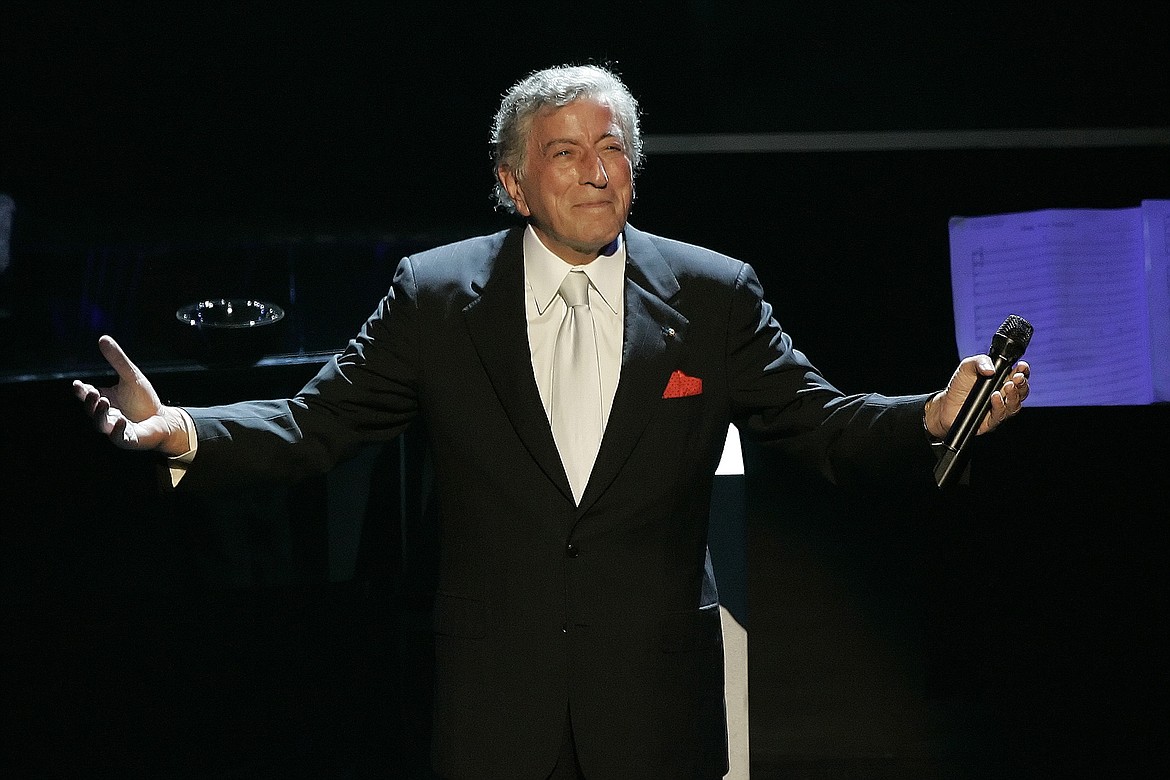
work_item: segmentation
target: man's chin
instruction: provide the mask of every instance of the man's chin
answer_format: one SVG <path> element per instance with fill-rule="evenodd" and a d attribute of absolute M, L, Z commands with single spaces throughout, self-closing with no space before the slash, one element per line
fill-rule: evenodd
<path fill-rule="evenodd" d="M 584 235 L 580 235 L 579 246 L 589 252 L 598 252 L 613 243 L 624 228 L 624 224 L 611 224 L 600 226 Z"/>
<path fill-rule="evenodd" d="M 558 244 L 579 256 L 579 259 L 591 259 L 603 254 L 612 254 L 612 246 L 624 228 L 624 224 L 618 225 L 608 224 L 603 226 L 599 224 L 595 229 L 578 233 L 573 236 L 565 236 L 538 230 L 542 240 L 548 248 L 559 254 L 555 249 Z"/>
<path fill-rule="evenodd" d="M 616 248 L 617 237 L 618 233 L 608 234 L 604 237 L 581 244 L 574 248 L 577 252 L 594 257 L 604 255 L 611 255 Z"/>

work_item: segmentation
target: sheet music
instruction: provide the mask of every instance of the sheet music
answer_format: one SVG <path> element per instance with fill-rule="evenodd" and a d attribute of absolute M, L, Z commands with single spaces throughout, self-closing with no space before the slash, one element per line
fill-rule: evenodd
<path fill-rule="evenodd" d="M 1144 232 L 1146 272 L 1150 319 L 1151 358 L 1155 401 L 1170 401 L 1170 200 L 1143 201 Z"/>
<path fill-rule="evenodd" d="M 957 343 L 962 356 L 988 351 L 991 337 L 1007 315 L 1018 314 L 1033 324 L 1035 331 L 1025 355 L 1037 380 L 1028 401 L 1033 406 L 1140 405 L 1154 401 L 1150 313 L 1167 296 L 1164 253 L 1162 257 L 1161 283 L 1150 286 L 1145 234 L 1170 228 L 1165 201 L 1147 201 L 1140 207 L 1125 209 L 1056 209 L 968 218 L 955 216 L 950 222 L 952 279 Z"/>

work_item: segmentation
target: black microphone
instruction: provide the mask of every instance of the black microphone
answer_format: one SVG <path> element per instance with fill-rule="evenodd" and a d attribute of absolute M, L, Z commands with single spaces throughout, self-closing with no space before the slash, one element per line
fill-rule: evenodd
<path fill-rule="evenodd" d="M 962 472 L 970 457 L 970 443 L 981 422 L 987 413 L 993 393 L 1002 387 L 1013 367 L 1022 357 L 1033 334 L 1033 326 L 1020 316 L 1012 314 L 1005 319 L 992 338 L 988 354 L 992 358 L 995 370 L 992 376 L 979 375 L 954 422 L 942 442 L 942 455 L 934 470 L 935 481 L 940 489 L 952 483 Z"/>

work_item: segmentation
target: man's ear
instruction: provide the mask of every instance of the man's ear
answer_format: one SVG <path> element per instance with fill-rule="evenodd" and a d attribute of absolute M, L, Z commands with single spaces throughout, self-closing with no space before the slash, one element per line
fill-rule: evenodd
<path fill-rule="evenodd" d="M 531 215 L 530 209 L 528 208 L 521 185 L 511 168 L 502 165 L 497 168 L 497 176 L 500 182 L 516 205 L 517 212 L 526 218 Z"/>

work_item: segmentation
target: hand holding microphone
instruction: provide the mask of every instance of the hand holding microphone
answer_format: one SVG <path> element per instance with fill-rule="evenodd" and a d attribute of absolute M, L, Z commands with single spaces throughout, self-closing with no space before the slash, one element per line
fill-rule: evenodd
<path fill-rule="evenodd" d="M 993 336 L 988 354 L 995 368 L 991 375 L 980 374 L 976 379 L 954 421 L 950 426 L 942 442 L 942 455 L 934 471 L 935 480 L 939 488 L 944 488 L 958 478 L 969 460 L 971 441 L 991 407 L 993 394 L 1002 388 L 1025 351 L 1033 332 L 1033 326 L 1023 318 L 1013 314 L 1008 316 Z"/>

